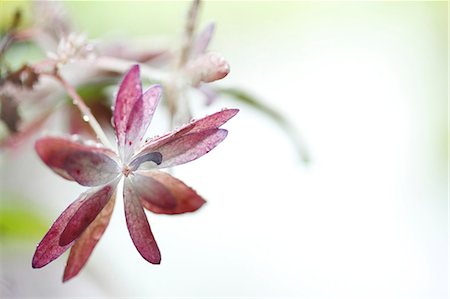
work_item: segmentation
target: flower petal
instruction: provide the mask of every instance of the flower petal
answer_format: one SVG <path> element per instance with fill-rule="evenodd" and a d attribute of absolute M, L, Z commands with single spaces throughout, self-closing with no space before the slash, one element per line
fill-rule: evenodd
<path fill-rule="evenodd" d="M 195 211 L 201 207 L 205 202 L 196 192 L 181 181 L 166 173 L 159 171 L 151 171 L 151 172 L 136 174 L 132 180 L 136 191 L 139 195 L 143 206 L 154 213 L 163 214 L 178 214 Z"/>
<path fill-rule="evenodd" d="M 210 87 L 210 85 L 204 84 L 200 84 L 198 88 L 199 91 L 204 95 L 206 100 L 205 103 L 206 106 L 210 106 L 213 102 L 215 102 L 218 97 L 217 91 Z"/>
<path fill-rule="evenodd" d="M 140 146 L 144 135 L 149 126 L 155 110 L 161 97 L 162 90 L 160 85 L 153 85 L 137 100 L 129 116 L 125 134 L 125 144 L 124 161 L 128 161 L 134 150 L 138 146 Z"/>
<path fill-rule="evenodd" d="M 228 131 L 224 129 L 209 129 L 211 130 L 206 130 L 196 133 L 190 133 L 165 144 L 158 149 L 158 151 L 162 156 L 162 161 L 158 168 L 166 168 L 186 163 L 194 160 L 209 152 L 226 138 Z"/>
<path fill-rule="evenodd" d="M 120 86 L 115 104 L 113 118 L 117 139 L 118 144 L 119 152 L 123 159 L 123 150 L 125 142 L 126 131 L 129 117 L 132 110 L 136 102 L 141 98 L 142 94 L 142 90 L 140 78 L 140 72 L 139 65 L 134 65 L 128 72 L 125 76 Z"/>
<path fill-rule="evenodd" d="M 106 205 L 92 223 L 91 223 L 77 240 L 71 248 L 69 257 L 64 271 L 63 282 L 67 281 L 77 275 L 86 263 L 97 243 L 100 239 L 108 225 L 113 211 L 116 195 L 114 193 Z"/>
<path fill-rule="evenodd" d="M 62 246 L 69 244 L 80 236 L 87 227 L 92 223 L 108 202 L 115 190 L 118 181 L 116 180 L 113 184 L 107 185 L 91 196 L 85 201 L 71 218 L 61 235 L 59 241 L 59 245 Z"/>
<path fill-rule="evenodd" d="M 32 260 L 32 268 L 41 268 L 57 258 L 67 250 L 72 244 L 68 244 L 64 246 L 60 246 L 59 243 L 60 237 L 63 231 L 71 219 L 85 202 L 102 190 L 112 188 L 108 185 L 102 187 L 90 189 L 82 194 L 67 208 L 63 212 L 54 223 L 38 245 Z"/>
<path fill-rule="evenodd" d="M 197 133 L 201 133 L 201 134 L 188 137 L 184 139 L 185 143 L 188 139 L 195 140 L 202 141 L 201 136 L 206 137 L 214 133 L 214 129 L 218 128 L 238 113 L 239 109 L 225 109 L 221 111 L 189 123 L 180 128 L 165 135 L 148 141 L 146 145 L 144 145 L 141 151 L 134 156 L 134 159 L 138 159 L 139 157 L 152 152 L 160 152 L 160 149 L 167 145 L 169 146 L 163 149 L 170 150 L 171 146 L 177 145 L 177 140 L 189 134 Z M 222 135 L 227 135 L 225 131 L 220 133 L 215 133 L 220 136 L 212 136 L 209 138 L 213 139 L 221 136 Z M 161 151 L 163 161 L 168 158 Z M 221 140 L 220 139 L 213 147 L 218 144 Z M 165 163 L 162 167 L 168 167 Z M 222 140 L 226 136 L 222 136 Z M 206 131 L 203 134 L 202 131 Z M 187 147 L 183 147 L 184 150 Z M 186 161 L 182 163 L 188 162 Z"/>
<path fill-rule="evenodd" d="M 191 57 L 193 58 L 197 57 L 205 52 L 213 36 L 215 28 L 215 24 L 213 23 L 209 23 L 202 31 L 198 36 L 195 41 L 193 47 L 191 51 Z"/>
<path fill-rule="evenodd" d="M 35 148 L 42 161 L 58 174 L 67 179 L 76 181 L 82 185 L 89 186 L 98 186 L 110 182 L 120 174 L 120 168 L 117 162 L 117 156 L 113 151 L 106 148 L 91 146 L 72 141 L 66 138 L 58 137 L 45 137 L 38 140 L 35 145 Z"/>
<path fill-rule="evenodd" d="M 125 213 L 127 225 L 131 238 L 136 248 L 143 258 L 153 264 L 160 264 L 161 257 L 159 249 L 151 231 L 150 226 L 140 201 L 138 195 L 135 191 L 131 182 L 129 179 L 125 179 L 124 188 L 124 197 Z"/>

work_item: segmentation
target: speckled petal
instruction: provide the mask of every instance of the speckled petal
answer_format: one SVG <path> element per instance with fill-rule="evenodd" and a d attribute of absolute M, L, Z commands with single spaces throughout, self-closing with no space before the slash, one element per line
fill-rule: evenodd
<path fill-rule="evenodd" d="M 103 147 L 87 145 L 73 141 L 67 138 L 57 137 L 45 137 L 38 140 L 35 145 L 36 151 L 45 164 L 58 174 L 67 179 L 76 181 L 82 185 L 89 186 L 97 186 L 105 184 L 115 179 L 120 173 L 120 168 L 118 163 L 116 154 L 112 151 Z"/>
<path fill-rule="evenodd" d="M 134 159 L 138 159 L 139 157 L 152 152 L 160 152 L 162 155 L 162 163 L 160 167 L 167 167 L 187 162 L 196 158 L 206 153 L 223 140 L 226 136 L 226 131 L 217 129 L 236 114 L 240 110 L 234 109 L 225 109 L 221 111 L 190 123 L 161 137 L 155 138 L 149 141 L 142 149 L 139 153 L 134 156 Z M 184 151 L 189 151 L 182 157 Z M 164 161 L 169 159 L 172 161 Z M 175 148 L 177 145 L 179 148 Z"/>
<path fill-rule="evenodd" d="M 140 70 L 138 65 L 134 65 L 128 72 L 125 76 L 119 88 L 114 108 L 113 119 L 116 132 L 117 139 L 119 152 L 121 157 L 123 158 L 124 148 L 126 136 L 126 130 L 130 114 L 135 104 L 142 96 L 142 88 L 140 78 Z"/>
<path fill-rule="evenodd" d="M 137 100 L 129 116 L 125 134 L 124 155 L 124 161 L 128 161 L 133 153 L 135 148 L 141 145 L 143 137 L 151 122 L 153 115 L 161 97 L 162 90 L 160 85 L 153 85 Z"/>
<path fill-rule="evenodd" d="M 194 160 L 204 155 L 209 152 L 227 137 L 227 130 L 221 129 L 211 129 L 195 133 L 190 133 L 165 144 L 158 149 L 158 151 L 162 156 L 162 163 L 156 168 L 166 168 L 186 163 Z"/>
<path fill-rule="evenodd" d="M 78 152 L 74 152 L 66 157 L 63 167 L 72 178 L 80 184 L 86 186 L 96 186 L 104 184 L 113 180 L 119 175 L 120 171 L 119 164 L 106 155 L 88 151 L 80 151 Z"/>
<path fill-rule="evenodd" d="M 104 188 L 110 189 L 112 186 L 105 186 L 101 187 L 90 189 L 82 194 L 58 217 L 44 237 L 38 245 L 32 260 L 32 268 L 41 268 L 57 258 L 67 250 L 72 244 L 72 243 L 62 246 L 59 245 L 60 236 L 69 222 L 83 204 L 98 192 L 102 192 Z"/>
<path fill-rule="evenodd" d="M 64 246 L 70 243 L 79 237 L 88 226 L 92 223 L 108 202 L 115 190 L 118 180 L 112 184 L 107 185 L 91 196 L 85 201 L 71 218 L 67 224 L 65 228 L 60 237 L 59 244 L 60 246 Z"/>
<path fill-rule="evenodd" d="M 161 259 L 160 251 L 154 238 L 149 224 L 143 208 L 139 199 L 138 195 L 135 191 L 131 182 L 129 179 L 125 179 L 124 188 L 124 197 L 125 213 L 127 225 L 131 238 L 136 248 L 144 259 L 153 264 L 159 264 Z"/>
<path fill-rule="evenodd" d="M 65 269 L 63 279 L 64 282 L 76 276 L 84 266 L 98 242 L 102 236 L 108 225 L 113 211 L 115 200 L 115 192 L 101 212 L 76 241 L 72 247 L 69 256 Z"/>
<path fill-rule="evenodd" d="M 136 191 L 139 195 L 142 203 L 145 208 L 155 213 L 162 214 L 178 214 L 195 211 L 201 207 L 205 202 L 196 192 L 181 181 L 166 173 L 159 171 L 152 171 L 150 172 L 136 174 L 132 180 Z"/>

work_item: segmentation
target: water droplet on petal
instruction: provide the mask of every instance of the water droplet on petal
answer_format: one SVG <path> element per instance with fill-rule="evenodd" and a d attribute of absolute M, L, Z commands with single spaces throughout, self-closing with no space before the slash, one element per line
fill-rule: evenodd
<path fill-rule="evenodd" d="M 71 134 L 71 140 L 73 141 L 77 141 L 75 142 L 80 141 L 82 140 L 81 136 L 77 134 L 73 134 L 72 136 Z"/>
<path fill-rule="evenodd" d="M 89 122 L 90 119 L 89 118 L 87 115 L 83 115 L 83 117 L 82 117 L 85 122 Z"/>

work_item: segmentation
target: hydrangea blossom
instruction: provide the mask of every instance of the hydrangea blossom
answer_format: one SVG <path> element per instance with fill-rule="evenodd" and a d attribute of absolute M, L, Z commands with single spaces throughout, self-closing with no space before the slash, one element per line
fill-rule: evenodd
<path fill-rule="evenodd" d="M 117 140 L 117 152 L 98 144 L 90 144 L 64 137 L 43 137 L 37 141 L 35 147 L 38 154 L 45 164 L 62 177 L 91 188 L 82 194 L 59 216 L 37 247 L 32 262 L 33 268 L 41 268 L 57 258 L 69 248 L 71 248 L 63 279 L 65 281 L 77 275 L 86 262 L 109 222 L 115 201 L 117 185 L 124 179 L 123 196 L 127 226 L 133 243 L 144 259 L 153 264 L 160 264 L 160 253 L 143 208 L 159 214 L 177 214 L 196 211 L 206 202 L 196 192 L 179 180 L 159 169 L 176 166 L 196 159 L 207 153 L 227 137 L 227 130 L 218 128 L 235 115 L 238 109 L 226 109 L 198 120 L 189 123 L 163 136 L 144 141 L 143 137 L 148 127 L 161 96 L 161 89 L 159 85 L 153 85 L 143 93 L 141 85 L 139 68 L 136 64 L 125 76 L 120 86 L 116 100 L 113 118 Z"/>

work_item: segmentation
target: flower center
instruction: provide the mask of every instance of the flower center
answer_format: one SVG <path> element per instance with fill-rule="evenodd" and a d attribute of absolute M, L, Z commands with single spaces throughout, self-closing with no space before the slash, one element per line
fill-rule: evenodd
<path fill-rule="evenodd" d="M 132 174 L 132 170 L 128 165 L 124 165 L 122 169 L 123 176 L 124 174 L 126 178 L 127 176 L 128 178 L 128 176 L 131 172 Z"/>

